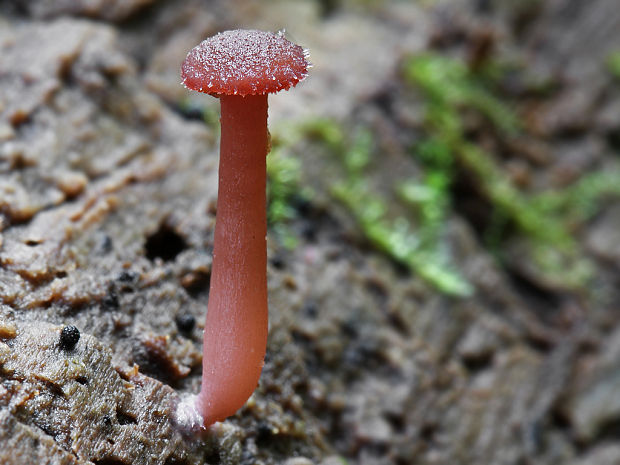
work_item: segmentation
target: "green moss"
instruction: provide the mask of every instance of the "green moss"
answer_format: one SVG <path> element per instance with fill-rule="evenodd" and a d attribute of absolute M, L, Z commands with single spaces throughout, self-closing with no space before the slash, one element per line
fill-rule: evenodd
<path fill-rule="evenodd" d="M 604 171 L 599 171 L 587 174 L 572 185 L 562 190 L 551 190 L 533 197 L 533 201 L 537 210 L 543 214 L 561 214 L 568 225 L 578 225 L 593 217 L 600 209 L 602 203 L 606 198 L 613 199 L 620 196 L 620 169 L 615 166 Z"/>
<path fill-rule="evenodd" d="M 434 248 L 425 246 L 406 218 L 401 216 L 391 221 L 385 218 L 386 209 L 385 204 L 379 197 L 369 197 L 368 190 L 364 188 L 363 184 L 345 184 L 335 185 L 333 191 L 334 195 L 346 205 L 356 217 L 366 237 L 378 248 L 399 262 L 409 267 L 416 273 L 442 291 L 448 294 L 463 296 L 470 295 L 472 291 L 471 287 L 458 272 L 448 262 L 448 255 Z"/>
<path fill-rule="evenodd" d="M 421 183 L 408 179 L 394 182 L 394 195 L 379 192 L 373 185 L 373 169 L 381 170 L 380 165 L 373 167 L 374 162 L 380 159 L 372 134 L 367 128 L 360 127 L 352 131 L 346 131 L 337 123 L 328 119 L 317 119 L 304 123 L 300 129 L 306 137 L 325 146 L 329 154 L 337 160 L 341 168 L 340 175 L 334 175 L 338 180 L 331 185 L 331 194 L 347 208 L 359 225 L 361 231 L 370 243 L 393 259 L 404 265 L 446 294 L 461 296 L 470 295 L 473 289 L 450 262 L 450 257 L 445 242 L 441 240 L 448 203 L 443 189 L 447 182 L 440 173 L 429 172 Z M 394 215 L 391 208 L 396 200 L 410 207 L 410 215 Z M 436 164 L 437 158 L 432 156 L 433 148 L 429 146 L 429 160 Z"/>
<path fill-rule="evenodd" d="M 321 148 L 339 167 L 328 174 L 331 194 L 347 208 L 358 223 L 363 234 L 375 247 L 409 268 L 443 292 L 454 295 L 469 295 L 473 289 L 453 265 L 445 235 L 446 221 L 452 205 L 451 188 L 455 170 L 464 170 L 492 207 L 492 218 L 485 235 L 488 247 L 502 257 L 502 245 L 509 227 L 518 231 L 535 270 L 548 283 L 568 288 L 580 288 L 588 281 L 591 269 L 572 233 L 576 227 L 598 211 L 602 198 L 620 195 L 620 171 L 615 169 L 589 174 L 568 188 L 537 193 L 526 193 L 518 189 L 505 174 L 492 155 L 465 137 L 464 115 L 474 112 L 484 117 L 500 137 L 513 137 L 522 131 L 520 121 L 510 106 L 495 96 L 493 89 L 502 72 L 502 66 L 493 66 L 490 72 L 474 74 L 459 60 L 428 54 L 412 58 L 405 67 L 405 77 L 422 92 L 425 106 L 424 137 L 411 150 L 421 169 L 421 175 L 399 179 L 396 172 L 392 192 L 378 189 L 376 175 L 381 172 L 380 157 L 372 134 L 367 128 L 358 127 L 348 131 L 330 119 L 317 119 L 279 127 L 274 133 L 272 151 L 268 158 L 268 216 L 270 225 L 285 246 L 294 247 L 299 241 L 286 225 L 297 215 L 292 203 L 297 196 L 310 197 L 308 190 L 301 188 L 302 161 L 290 151 L 301 143 Z"/>
<path fill-rule="evenodd" d="M 344 132 L 340 125 L 331 119 L 323 118 L 317 118 L 306 121 L 300 125 L 299 130 L 307 138 L 326 145 L 328 149 L 334 152 L 343 151 L 345 148 L 345 139 Z"/>
<path fill-rule="evenodd" d="M 292 232 L 286 223 L 295 217 L 295 211 L 290 202 L 293 194 L 290 191 L 291 185 L 287 179 L 288 174 L 285 173 L 290 170 L 290 167 L 280 166 L 280 161 L 273 161 L 275 158 L 268 158 L 267 211 L 267 219 L 269 226 L 274 232 L 280 243 L 287 249 L 294 249 L 298 244 L 298 239 Z M 284 161 L 283 165 L 289 164 Z"/>
<path fill-rule="evenodd" d="M 427 103 L 427 120 L 434 126 L 442 131 L 442 139 L 462 138 L 462 118 L 458 112 L 459 108 L 468 107 L 477 110 L 488 118 L 498 128 L 508 134 L 514 134 L 519 130 L 520 124 L 513 111 L 488 91 L 487 87 L 491 82 L 485 82 L 485 75 L 474 76 L 469 70 L 465 64 L 455 59 L 433 54 L 427 54 L 415 57 L 409 60 L 405 68 L 406 77 L 422 89 Z M 496 78 L 498 73 L 494 70 L 490 79 Z"/>
<path fill-rule="evenodd" d="M 366 171 L 370 163 L 374 149 L 372 135 L 368 130 L 360 129 L 354 136 L 350 144 L 337 152 L 345 169 L 345 179 L 332 186 L 332 194 L 348 208 L 355 218 L 366 238 L 377 248 L 411 269 L 417 274 L 444 293 L 459 296 L 471 295 L 472 287 L 450 263 L 450 256 L 440 239 L 444 223 L 446 205 L 443 185 L 446 181 L 434 173 L 429 174 L 422 184 L 408 179 L 397 185 L 396 193 L 400 199 L 417 208 L 412 211 L 411 218 L 401 215 L 394 217 L 390 215 L 387 198 L 374 190 L 370 184 L 370 178 Z M 417 220 L 417 228 L 411 222 L 414 216 Z"/>
<path fill-rule="evenodd" d="M 607 67 L 609 71 L 615 78 L 620 79 L 620 51 L 615 51 L 610 54 L 607 59 Z"/>
<path fill-rule="evenodd" d="M 277 148 L 272 150 L 267 159 L 267 173 L 268 177 L 267 192 L 268 205 L 267 210 L 267 219 L 268 223 L 283 246 L 289 249 L 295 248 L 298 243 L 298 239 L 287 226 L 288 222 L 296 217 L 296 211 L 291 202 L 298 195 L 300 163 L 298 159 L 285 155 L 283 149 Z"/>
<path fill-rule="evenodd" d="M 298 237 L 288 228 L 288 223 L 296 217 L 297 211 L 293 204 L 297 201 L 310 199 L 313 195 L 310 189 L 301 185 L 301 161 L 298 154 L 291 152 L 304 134 L 303 125 L 282 125 L 276 130 L 272 132 L 271 145 L 271 150 L 267 157 L 267 175 L 268 179 L 267 188 L 267 220 L 270 227 L 274 232 L 279 241 L 287 248 L 292 249 L 298 244 Z"/>
<path fill-rule="evenodd" d="M 267 158 L 267 173 L 269 182 L 267 186 L 268 204 L 267 218 L 270 224 L 275 224 L 283 221 L 292 220 L 295 216 L 295 210 L 290 201 L 299 194 L 300 168 L 300 160 L 292 156 L 287 156 L 286 151 L 280 147 L 274 147 Z"/>
<path fill-rule="evenodd" d="M 555 285 L 571 288 L 583 287 L 590 275 L 590 268 L 571 232 L 574 225 L 588 218 L 597 210 L 600 198 L 605 195 L 620 195 L 620 189 L 617 185 L 618 171 L 596 173 L 586 176 L 570 188 L 534 194 L 526 194 L 515 187 L 490 154 L 467 139 L 463 125 L 463 110 L 474 111 L 484 116 L 503 138 L 513 136 L 521 131 L 519 120 L 509 106 L 493 94 L 493 80 L 483 75 L 473 73 L 460 61 L 442 56 L 428 54 L 410 58 L 405 67 L 405 77 L 422 92 L 425 104 L 425 127 L 429 137 L 416 148 L 415 154 L 428 169 L 457 164 L 475 179 L 474 183 L 489 201 L 494 211 L 494 217 L 487 236 L 498 248 L 503 227 L 508 224 L 515 225 L 527 240 L 527 249 L 542 278 Z M 443 182 L 450 179 L 449 170 L 439 168 L 439 174 L 444 174 Z M 442 193 L 447 193 L 446 185 L 440 183 Z M 435 165 L 428 165 L 431 157 L 436 159 Z M 616 64 L 609 67 L 620 66 L 620 57 Z M 444 203 L 450 200 L 440 199 Z"/>
<path fill-rule="evenodd" d="M 421 180 L 415 179 L 408 179 L 398 185 L 398 196 L 415 211 L 419 219 L 419 229 L 418 234 L 424 248 L 435 249 L 440 246 L 440 238 L 451 202 L 449 188 L 452 178 L 452 159 L 449 153 L 449 148 L 441 141 L 437 139 L 428 139 L 417 146 L 417 151 L 424 168 L 424 174 Z"/>

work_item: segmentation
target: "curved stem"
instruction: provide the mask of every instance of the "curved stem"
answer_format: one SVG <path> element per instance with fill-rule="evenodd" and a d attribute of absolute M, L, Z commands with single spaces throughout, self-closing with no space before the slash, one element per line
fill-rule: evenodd
<path fill-rule="evenodd" d="M 221 96 L 221 138 L 217 214 L 215 230 L 213 260 L 208 309 L 205 326 L 204 337 L 202 385 L 196 404 L 206 426 L 234 414 L 247 400 L 257 386 L 265 357 L 268 327 L 266 267 L 266 158 L 268 147 L 267 116 L 267 95 L 250 96 Z"/>

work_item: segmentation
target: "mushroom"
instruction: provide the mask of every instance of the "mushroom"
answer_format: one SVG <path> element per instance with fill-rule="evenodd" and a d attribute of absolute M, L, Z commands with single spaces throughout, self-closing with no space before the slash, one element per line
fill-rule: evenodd
<path fill-rule="evenodd" d="M 306 77 L 308 70 L 307 51 L 287 40 L 282 33 L 273 33 L 254 30 L 235 30 L 220 33 L 203 41 L 189 52 L 181 68 L 182 83 L 188 88 L 219 97 L 221 106 L 221 132 L 217 212 L 208 308 L 204 333 L 202 387 L 199 394 L 180 409 L 180 422 L 198 423 L 207 427 L 232 415 L 244 404 L 256 388 L 264 362 L 268 329 L 268 314 L 266 264 L 266 158 L 270 146 L 267 125 L 267 94 L 291 88 Z"/>

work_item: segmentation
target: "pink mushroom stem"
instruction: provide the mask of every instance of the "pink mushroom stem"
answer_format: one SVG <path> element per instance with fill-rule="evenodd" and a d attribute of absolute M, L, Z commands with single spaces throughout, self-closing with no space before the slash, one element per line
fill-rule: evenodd
<path fill-rule="evenodd" d="M 197 399 L 197 406 L 204 419 L 204 425 L 208 425 L 234 414 L 251 395 L 258 383 L 264 361 L 268 330 L 268 314 L 266 268 L 266 157 L 268 149 L 267 112 L 267 94 L 245 96 L 221 95 L 221 136 L 217 215 L 215 231 L 211 284 L 204 336 L 202 387 Z"/>
<path fill-rule="evenodd" d="M 308 70 L 307 52 L 301 47 L 290 42 L 281 34 L 252 30 L 224 31 L 203 41 L 189 52 L 181 68 L 183 83 L 187 88 L 219 97 L 221 104 L 221 139 L 217 215 L 215 231 L 212 275 L 204 336 L 202 388 L 192 406 L 183 403 L 177 413 L 179 420 L 195 424 L 196 414 L 202 417 L 199 421 L 206 427 L 235 413 L 251 395 L 258 383 L 266 351 L 268 320 L 266 272 L 266 157 L 269 144 L 267 126 L 267 94 L 291 88 L 307 76 Z"/>

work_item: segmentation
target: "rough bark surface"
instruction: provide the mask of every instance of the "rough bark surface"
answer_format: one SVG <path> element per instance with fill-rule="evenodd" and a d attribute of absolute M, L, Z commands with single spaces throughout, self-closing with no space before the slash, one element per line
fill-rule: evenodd
<path fill-rule="evenodd" d="M 541 464 L 604 465 L 620 462 L 620 327 L 618 316 L 620 297 L 620 209 L 611 202 L 601 205 L 600 213 L 574 231 L 596 268 L 593 292 L 576 293 L 543 280 L 524 255 L 514 254 L 509 266 L 500 266 L 483 246 L 474 223 L 457 202 L 448 220 L 448 242 L 456 263 L 477 292 L 470 298 L 449 298 L 368 246 L 349 214 L 329 199 L 330 163 L 311 138 L 292 144 L 292 151 L 303 158 L 303 178 L 317 194 L 289 226 L 298 234 L 298 247 L 288 250 L 269 232 L 270 331 L 267 357 L 259 389 L 236 416 L 198 437 L 175 427 L 172 414 L 179 395 L 199 392 L 202 328 L 208 295 L 216 195 L 217 126 L 203 121 L 218 105 L 207 97 L 187 95 L 179 84 L 178 68 L 187 51 L 207 35 L 232 26 L 276 30 L 286 27 L 293 39 L 311 50 L 312 75 L 299 89 L 270 98 L 271 126 L 321 116 L 333 117 L 346 127 L 360 121 L 372 130 L 383 152 L 372 181 L 381 189 L 389 187 L 395 176 L 420 170 L 407 151 L 421 123 L 421 102 L 401 78 L 403 59 L 432 45 L 449 54 L 471 55 L 490 29 L 498 56 L 527 56 L 533 72 L 550 78 L 558 88 L 542 103 L 522 91 L 520 82 L 509 83 L 529 121 L 528 136 L 518 143 L 517 160 L 499 160 L 508 172 L 519 167 L 530 188 L 565 185 L 591 169 L 617 168 L 620 86 L 604 70 L 606 56 L 620 48 L 620 11 L 615 0 L 527 2 L 494 1 L 438 2 L 432 9 L 413 2 L 385 1 L 367 10 L 355 2 L 150 1 L 116 2 L 0 2 L 0 463 L 129 465 L 268 464 Z M 62 348 L 59 335 L 66 324 L 78 327 L 82 336 L 73 349 Z"/>

